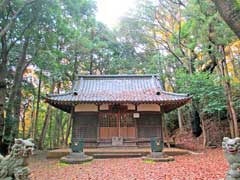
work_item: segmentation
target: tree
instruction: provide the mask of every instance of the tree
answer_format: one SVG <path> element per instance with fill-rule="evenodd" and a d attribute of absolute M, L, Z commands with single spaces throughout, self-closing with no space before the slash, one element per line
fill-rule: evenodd
<path fill-rule="evenodd" d="M 13 138 L 10 134 L 14 135 L 15 131 L 10 129 L 12 124 L 12 127 L 17 128 L 16 120 L 14 120 L 8 115 L 9 118 L 4 119 L 4 111 L 7 105 L 9 110 L 12 109 L 14 102 L 10 101 L 9 104 L 6 104 L 7 92 L 10 87 L 11 91 L 11 101 L 14 97 L 18 102 L 15 107 L 15 112 L 10 116 L 19 116 L 19 111 L 16 107 L 19 103 L 20 99 L 19 94 L 20 85 L 17 78 L 20 78 L 21 82 L 21 76 L 28 61 L 26 58 L 26 54 L 28 46 L 30 43 L 30 38 L 24 35 L 31 29 L 31 27 L 37 19 L 38 13 L 41 6 L 40 2 L 31 1 L 27 2 L 23 1 L 14 2 L 16 1 L 2 1 L 0 14 L 1 24 L 1 51 L 0 74 L 0 146 L 3 154 L 6 154 L 7 146 Z M 9 84 L 13 66 L 17 67 L 15 75 L 15 84 L 11 87 Z"/>
<path fill-rule="evenodd" d="M 224 0 L 226 1 L 218 0 L 212 0 L 214 3 L 219 13 L 222 17 L 224 20 L 238 37 L 239 39 L 240 37 L 240 4 L 239 0 Z"/>
<path fill-rule="evenodd" d="M 200 72 L 204 72 L 215 75 L 222 79 L 223 76 L 217 73 L 219 68 L 219 64 L 226 57 L 220 47 L 224 46 L 225 47 L 232 43 L 236 40 L 236 37 L 226 24 L 222 20 L 216 10 L 214 4 L 208 1 L 198 1 L 194 0 L 186 1 L 181 1 L 165 0 L 155 3 L 145 0 L 139 1 L 137 10 L 133 11 L 125 18 L 122 21 L 119 29 L 123 29 L 124 30 L 118 33 L 124 37 L 118 38 L 126 44 L 129 44 L 134 53 L 138 50 L 140 49 L 140 53 L 136 53 L 139 56 L 143 57 L 147 61 L 145 68 L 149 68 L 149 62 L 153 63 L 154 68 L 155 66 L 154 72 L 161 73 L 162 80 L 164 85 L 172 90 L 176 89 L 176 73 L 178 70 L 183 68 L 185 73 L 189 75 L 195 74 Z M 226 98 L 226 104 L 228 105 L 228 113 L 230 115 L 230 121 L 234 122 L 235 134 L 237 129 L 236 116 L 230 114 L 234 114 L 234 103 L 232 102 L 234 98 L 227 98 L 232 96 L 232 89 L 231 82 L 229 82 L 229 88 L 222 88 L 225 92 L 222 96 Z M 194 105 L 192 108 L 196 115 L 198 116 L 203 114 L 199 106 Z M 224 82 L 226 83 L 226 81 L 218 81 L 219 83 L 223 83 L 221 87 L 225 87 Z M 203 122 L 203 116 L 198 118 Z M 225 78 L 230 80 L 230 76 Z M 129 25 L 125 26 L 126 22 Z"/>
<path fill-rule="evenodd" d="M 226 109 L 226 105 L 224 97 L 224 92 L 223 88 L 219 82 L 218 77 L 215 75 L 204 72 L 200 73 L 195 73 L 191 75 L 188 75 L 184 73 L 180 72 L 178 72 L 177 77 L 177 89 L 181 92 L 189 92 L 193 97 L 192 103 L 194 107 L 194 108 L 198 109 L 197 113 L 199 113 L 200 120 L 203 132 L 204 142 L 203 141 L 203 145 L 205 148 L 207 142 L 206 137 L 207 139 L 206 134 L 204 119 L 205 114 L 213 114 L 222 111 Z"/>

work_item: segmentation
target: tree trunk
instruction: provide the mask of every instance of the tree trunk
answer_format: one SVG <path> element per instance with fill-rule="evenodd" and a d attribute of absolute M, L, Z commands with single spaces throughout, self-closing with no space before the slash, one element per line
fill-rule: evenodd
<path fill-rule="evenodd" d="M 40 99 L 41 94 L 41 90 L 42 76 L 42 70 L 40 70 L 39 80 L 38 87 L 37 100 L 36 115 L 34 123 L 33 132 L 33 138 L 36 142 L 37 141 L 38 131 L 38 121 L 39 111 L 40 101 L 41 97 Z"/>
<path fill-rule="evenodd" d="M 56 135 L 56 141 L 57 139 L 56 144 L 57 148 L 60 144 L 60 137 L 61 131 L 60 133 L 61 127 L 61 117 L 60 112 L 61 111 L 57 110 L 55 119 L 56 119 L 55 129 Z"/>
<path fill-rule="evenodd" d="M 22 124 L 22 138 L 25 139 L 26 132 L 24 131 L 26 130 L 25 125 L 25 119 L 27 110 L 29 106 L 30 101 L 28 101 L 26 105 L 25 103 L 23 106 L 23 116 L 21 120 Z"/>
<path fill-rule="evenodd" d="M 49 124 L 51 117 L 51 106 L 49 105 L 48 104 L 46 113 L 45 115 L 45 119 L 43 125 L 43 126 L 40 137 L 39 138 L 38 145 L 38 149 L 42 150 L 43 148 L 44 142 L 46 135 Z M 51 89 L 50 88 L 50 93 L 53 93 L 55 86 L 55 82 L 53 79 Z"/>
<path fill-rule="evenodd" d="M 179 128 L 180 132 L 183 132 L 184 128 L 183 130 L 183 117 L 182 113 L 181 108 L 178 108 L 178 120 Z"/>
<path fill-rule="evenodd" d="M 61 110 L 60 112 L 59 127 L 59 134 L 60 132 L 59 138 L 60 140 L 59 141 L 61 146 L 64 145 L 64 126 L 63 117 L 63 113 Z"/>
<path fill-rule="evenodd" d="M 40 136 L 39 138 L 38 145 L 38 149 L 42 150 L 43 148 L 44 143 L 46 135 L 47 129 L 49 124 L 51 113 L 51 106 L 49 105 L 48 104 L 47 109 L 45 116 L 45 119 L 43 125 L 42 131 Z"/>
<path fill-rule="evenodd" d="M 206 134 L 205 125 L 203 118 L 204 116 L 202 112 L 200 115 L 201 125 L 203 137 L 203 148 L 206 148 L 207 138 Z"/>
<path fill-rule="evenodd" d="M 67 122 L 67 126 L 65 138 L 64 144 L 67 146 L 68 146 L 68 141 L 70 134 L 72 126 L 73 119 L 71 115 L 70 114 Z M 75 51 L 75 56 L 74 67 L 72 77 L 72 84 L 74 84 L 74 79 L 75 81 L 76 76 L 78 73 L 77 69 L 78 65 L 77 53 Z M 72 112 L 71 113 L 72 115 Z"/>
<path fill-rule="evenodd" d="M 65 145 L 68 146 L 68 141 L 70 134 L 72 126 L 73 118 L 72 119 L 71 115 L 69 115 L 69 119 L 68 120 L 66 133 L 65 140 Z"/>
<path fill-rule="evenodd" d="M 33 96 L 32 106 L 31 111 L 30 119 L 31 123 L 29 130 L 28 128 L 27 136 L 25 137 L 30 138 L 30 137 L 33 138 L 33 134 L 34 120 L 34 116 L 35 108 L 34 110 L 35 106 L 35 97 Z M 33 94 L 35 94 L 34 92 Z"/>
<path fill-rule="evenodd" d="M 229 126 L 230 130 L 231 138 L 234 138 L 235 137 L 234 133 L 235 135 L 234 130 L 233 126 L 234 127 L 232 120 L 231 121 L 230 117 L 228 117 Z"/>
<path fill-rule="evenodd" d="M 1 41 L 1 61 L 2 59 L 0 66 L 0 153 L 4 155 L 8 154 L 7 153 L 7 150 L 8 144 L 4 142 L 4 127 L 5 123 L 4 122 L 4 115 L 6 96 L 6 92 L 7 88 L 6 83 L 7 65 L 8 61 L 8 52 L 7 47 L 6 36 L 2 36 Z"/>
<path fill-rule="evenodd" d="M 55 116 L 56 122 L 55 127 L 56 133 L 57 137 L 56 135 L 57 140 L 56 144 L 58 147 L 61 143 L 61 136 L 62 138 L 61 134 L 63 133 L 61 131 L 62 127 L 61 129 L 62 125 L 62 114 L 60 110 L 57 110 L 56 113 L 56 118 Z M 57 92 L 59 95 L 60 91 L 60 84 L 61 86 L 60 82 L 58 82 L 57 88 Z"/>
<path fill-rule="evenodd" d="M 91 51 L 90 60 L 89 72 L 91 76 L 93 73 L 93 51 Z"/>
<path fill-rule="evenodd" d="M 222 59 L 219 64 L 220 68 L 221 75 L 223 79 L 224 92 L 226 97 L 227 107 L 228 112 L 230 117 L 230 121 L 233 122 L 234 136 L 237 137 L 239 136 L 238 126 L 237 122 L 237 118 L 233 103 L 232 96 L 231 86 L 229 78 L 228 69 L 226 62 L 226 58 L 224 46 L 222 44 L 220 47 L 219 45 L 219 50 L 222 55 Z"/>
<path fill-rule="evenodd" d="M 161 137 L 164 141 L 164 138 L 166 138 L 166 142 L 169 149 L 170 147 L 170 139 L 168 131 L 166 124 L 166 120 L 164 114 L 162 117 L 162 125 L 163 133 L 160 135 L 163 137 Z"/>
<path fill-rule="evenodd" d="M 212 0 L 216 6 L 217 9 L 220 14 L 224 20 L 238 37 L 239 39 L 240 37 L 240 4 L 238 0 Z"/>
<path fill-rule="evenodd" d="M 61 145 L 64 145 L 65 139 L 64 128 L 66 124 L 67 121 L 64 117 L 63 119 L 64 113 L 65 112 L 61 111 L 61 120 L 62 118 L 61 123 L 61 142 L 60 140 Z"/>
<path fill-rule="evenodd" d="M 25 139 L 25 129 L 26 131 L 25 124 L 25 114 L 22 120 L 22 138 Z"/>
<path fill-rule="evenodd" d="M 93 54 L 95 50 L 92 48 L 90 52 L 90 59 L 89 72 L 91 76 L 93 73 L 93 64 L 94 58 Z M 95 32 L 93 28 L 91 31 L 91 40 L 93 41 L 95 36 Z"/>
<path fill-rule="evenodd" d="M 72 79 L 72 83 L 73 83 L 75 79 L 78 74 L 78 55 L 76 51 L 75 53 L 74 65 L 73 70 Z"/>
<path fill-rule="evenodd" d="M 53 146 L 52 130 L 52 123 L 50 122 L 52 122 L 50 119 L 49 126 L 48 135 L 50 139 L 49 140 L 49 146 L 51 150 Z"/>
<path fill-rule="evenodd" d="M 6 113 L 6 122 L 4 132 L 4 137 L 8 138 L 9 143 L 13 143 L 15 136 L 16 138 L 18 134 L 20 113 L 21 99 L 22 81 L 24 72 L 28 64 L 26 57 L 28 47 L 30 38 L 28 37 L 27 36 L 23 44 L 23 48 L 17 65 L 12 88 L 10 93 L 9 100 Z"/>

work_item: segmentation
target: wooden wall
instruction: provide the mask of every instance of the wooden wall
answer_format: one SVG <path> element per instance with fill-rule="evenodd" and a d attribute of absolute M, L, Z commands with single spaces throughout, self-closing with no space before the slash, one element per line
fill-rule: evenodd
<path fill-rule="evenodd" d="M 139 140 L 143 140 L 148 139 L 152 137 L 162 137 L 162 117 L 161 113 L 144 112 L 146 113 L 140 113 L 140 118 L 138 118 L 136 122 L 137 122 L 137 135 Z"/>
<path fill-rule="evenodd" d="M 74 141 L 78 141 L 80 138 L 84 138 L 85 142 L 97 142 L 99 135 L 99 113 L 97 112 L 74 112 L 73 115 L 72 137 L 73 142 Z M 145 141 L 149 141 L 151 137 L 162 137 L 162 116 L 160 112 L 140 112 L 140 117 L 136 119 L 136 139 L 138 142 Z"/>
<path fill-rule="evenodd" d="M 98 110 L 98 106 L 94 104 L 79 104 L 75 106 L 75 112 L 97 112 Z"/>
<path fill-rule="evenodd" d="M 140 104 L 136 106 L 133 104 L 122 104 L 122 106 L 126 106 L 129 111 L 147 112 L 161 112 L 161 110 L 160 105 L 156 104 Z M 109 109 L 109 104 L 102 104 L 98 106 L 99 105 L 91 104 L 77 104 L 74 109 L 75 112 L 98 112 L 99 110 L 102 111 L 108 111 Z"/>
<path fill-rule="evenodd" d="M 139 104 L 137 107 L 137 111 L 141 111 L 154 112 L 160 112 L 161 110 L 160 109 L 160 105 L 156 104 Z"/>
<path fill-rule="evenodd" d="M 76 112 L 73 114 L 73 118 L 72 135 L 72 140 L 75 141 L 79 140 L 79 138 L 83 138 L 86 140 L 90 140 L 95 141 L 97 140 L 98 128 L 98 113 L 93 113 L 95 112 L 89 113 L 91 112 L 86 113 L 82 113 Z"/>

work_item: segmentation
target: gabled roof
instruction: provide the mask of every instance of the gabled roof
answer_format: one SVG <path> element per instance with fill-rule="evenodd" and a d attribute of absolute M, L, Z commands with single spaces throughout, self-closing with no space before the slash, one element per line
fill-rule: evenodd
<path fill-rule="evenodd" d="M 170 93 L 162 90 L 161 84 L 157 75 L 88 75 L 86 76 L 79 76 L 79 79 L 75 81 L 72 90 L 64 94 L 57 94 L 47 95 L 46 101 L 50 104 L 65 111 L 69 112 L 71 108 L 74 104 L 83 103 L 93 103 L 97 104 L 108 103 L 132 103 L 136 104 L 143 103 L 155 103 L 159 104 L 163 108 L 166 113 L 181 106 L 185 104 L 191 100 L 190 96 L 186 94 L 182 94 Z"/>

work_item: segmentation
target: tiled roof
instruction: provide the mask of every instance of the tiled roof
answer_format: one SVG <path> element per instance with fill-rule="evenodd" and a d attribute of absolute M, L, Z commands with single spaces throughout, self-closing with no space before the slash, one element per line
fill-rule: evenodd
<path fill-rule="evenodd" d="M 90 75 L 88 76 L 80 76 L 78 80 L 74 84 L 72 91 L 64 94 L 56 95 L 47 95 L 46 101 L 53 105 L 74 103 L 72 104 L 83 103 L 157 103 L 161 105 L 171 105 L 169 104 L 180 106 L 188 102 L 192 98 L 186 94 L 179 94 L 166 92 L 162 90 L 160 82 L 157 75 L 102 75 L 100 76 Z"/>

